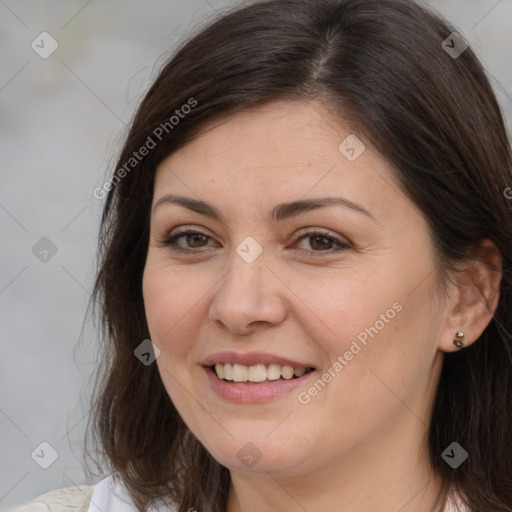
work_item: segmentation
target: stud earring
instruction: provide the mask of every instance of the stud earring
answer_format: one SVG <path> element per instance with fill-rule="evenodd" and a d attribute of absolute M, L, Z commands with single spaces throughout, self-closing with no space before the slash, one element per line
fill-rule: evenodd
<path fill-rule="evenodd" d="M 453 344 L 458 348 L 460 349 L 464 347 L 464 343 L 463 342 L 465 338 L 464 334 L 462 331 L 457 331 L 453 340 Z"/>

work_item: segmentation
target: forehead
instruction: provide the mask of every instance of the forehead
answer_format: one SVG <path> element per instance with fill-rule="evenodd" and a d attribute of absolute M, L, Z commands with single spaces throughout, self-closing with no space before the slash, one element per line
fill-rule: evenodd
<path fill-rule="evenodd" d="M 194 140 L 168 157 L 158 166 L 155 183 L 155 202 L 161 193 L 177 193 L 227 201 L 234 199 L 247 203 L 260 202 L 278 203 L 282 199 L 298 199 L 305 196 L 327 196 L 339 192 L 357 202 L 374 202 L 385 194 L 401 194 L 392 169 L 386 160 L 342 123 L 335 121 L 318 102 L 280 101 L 243 111 L 228 117 L 211 122 L 202 129 Z"/>
<path fill-rule="evenodd" d="M 260 106 L 247 109 L 220 119 L 214 119 L 205 125 L 191 144 L 193 149 L 186 147 L 179 151 L 187 153 L 187 157 L 194 151 L 196 159 L 206 159 L 210 157 L 221 160 L 223 155 L 228 155 L 229 160 L 235 158 L 235 162 L 267 164 L 286 164 L 298 159 L 317 159 L 322 152 L 322 160 L 330 154 L 325 152 L 328 147 L 340 142 L 348 132 L 347 128 L 333 119 L 320 103 L 312 102 L 280 100 Z M 198 146 L 202 151 L 196 153 Z"/>

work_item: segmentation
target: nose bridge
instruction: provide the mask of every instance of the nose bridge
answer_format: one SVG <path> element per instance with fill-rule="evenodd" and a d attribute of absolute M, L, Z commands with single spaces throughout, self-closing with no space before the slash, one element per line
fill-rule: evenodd
<path fill-rule="evenodd" d="M 210 320 L 221 322 L 230 329 L 242 332 L 251 324 L 255 322 L 275 323 L 281 321 L 285 314 L 285 309 L 282 299 L 277 291 L 279 283 L 267 267 L 268 261 L 268 255 L 257 241 L 251 237 L 246 237 L 233 251 L 230 257 L 228 270 L 216 289 L 210 310 Z"/>
<path fill-rule="evenodd" d="M 259 243 L 256 247 L 257 242 L 246 239 L 238 245 L 232 253 L 229 262 L 229 270 L 224 279 L 220 282 L 218 294 L 222 295 L 221 299 L 231 301 L 234 297 L 238 297 L 237 302 L 241 304 L 245 303 L 254 307 L 263 291 L 263 285 L 265 277 L 267 254 L 263 254 L 263 249 Z"/>

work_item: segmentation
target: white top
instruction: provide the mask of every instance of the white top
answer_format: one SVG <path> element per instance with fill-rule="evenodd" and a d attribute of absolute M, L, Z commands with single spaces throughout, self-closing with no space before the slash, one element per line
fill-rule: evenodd
<path fill-rule="evenodd" d="M 95 486 L 88 512 L 103 512 L 107 511 L 116 512 L 139 512 L 133 504 L 127 491 L 119 478 L 114 481 L 112 474 L 101 481 Z M 442 512 L 468 512 L 467 508 L 463 506 L 461 501 L 451 494 Z M 157 509 L 150 507 L 149 512 L 177 512 L 178 507 L 170 509 L 164 506 L 159 506 Z M 458 508 L 456 507 L 455 502 L 457 502 Z"/>
<path fill-rule="evenodd" d="M 132 512 L 139 512 L 133 503 L 127 490 L 120 478 L 114 478 L 114 473 L 103 479 L 93 486 L 70 487 L 47 492 L 29 504 L 17 508 L 8 512 Z M 460 499 L 454 498 L 453 492 L 441 512 L 470 512 L 461 503 Z M 148 512 L 177 512 L 178 506 L 170 508 L 161 503 L 157 508 L 150 507 Z"/>
<path fill-rule="evenodd" d="M 90 504 L 87 512 L 103 512 L 107 511 L 116 512 L 139 512 L 133 503 L 129 494 L 121 479 L 119 478 L 114 479 L 113 475 L 109 475 L 94 486 L 94 490 L 92 495 Z M 177 512 L 177 507 L 169 508 L 161 504 L 158 508 L 149 508 L 149 512 Z"/>

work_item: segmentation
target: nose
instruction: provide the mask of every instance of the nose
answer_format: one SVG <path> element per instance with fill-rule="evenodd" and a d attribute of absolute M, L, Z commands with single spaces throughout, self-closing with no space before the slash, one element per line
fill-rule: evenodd
<path fill-rule="evenodd" d="M 262 328 L 267 328 L 279 324 L 286 318 L 287 310 L 285 299 L 285 290 L 286 286 L 267 265 L 265 251 L 252 263 L 245 262 L 237 253 L 233 254 L 228 271 L 218 284 L 209 311 L 209 319 L 235 334 L 244 335 Z"/>

